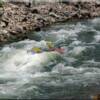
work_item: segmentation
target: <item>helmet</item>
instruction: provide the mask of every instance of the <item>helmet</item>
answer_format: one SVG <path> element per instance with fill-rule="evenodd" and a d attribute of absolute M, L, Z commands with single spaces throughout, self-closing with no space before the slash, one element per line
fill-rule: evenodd
<path fill-rule="evenodd" d="M 52 48 L 54 48 L 54 44 L 53 43 L 48 41 L 47 43 L 46 43 L 49 49 Z"/>
<path fill-rule="evenodd" d="M 41 53 L 42 52 L 41 48 L 35 47 L 34 48 L 33 46 L 32 51 L 36 53 Z"/>

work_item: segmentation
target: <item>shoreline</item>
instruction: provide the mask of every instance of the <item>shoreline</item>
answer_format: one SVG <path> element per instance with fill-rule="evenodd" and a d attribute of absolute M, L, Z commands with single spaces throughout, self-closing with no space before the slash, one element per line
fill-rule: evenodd
<path fill-rule="evenodd" d="M 0 45 L 3 44 L 12 42 L 25 39 L 29 38 L 27 33 L 34 31 L 40 31 L 41 29 L 52 25 L 52 24 L 59 23 L 68 22 L 66 21 L 71 20 L 78 19 L 76 20 L 85 19 L 89 19 L 93 18 L 98 17 L 100 16 L 100 4 L 95 2 L 76 2 L 70 3 L 63 2 L 65 3 L 48 3 L 36 5 L 32 5 L 32 6 L 19 3 L 6 3 L 2 6 L 4 7 L 0 7 Z"/>

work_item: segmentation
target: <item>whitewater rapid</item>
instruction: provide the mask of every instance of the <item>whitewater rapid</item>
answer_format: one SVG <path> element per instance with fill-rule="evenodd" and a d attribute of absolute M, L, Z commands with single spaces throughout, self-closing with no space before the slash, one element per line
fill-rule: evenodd
<path fill-rule="evenodd" d="M 92 98 L 92 96 L 100 92 L 100 38 L 100 19 L 96 17 L 96 19 L 77 22 L 70 22 L 62 24 L 55 25 L 47 29 L 45 29 L 37 33 L 32 34 L 30 37 L 35 36 L 35 40 L 30 39 L 6 45 L 0 49 L 0 98 L 4 98 L 31 99 L 45 99 L 64 98 L 62 99 L 71 98 Z M 45 51 L 39 54 L 35 54 L 35 55 L 30 52 L 33 46 L 37 46 L 42 48 L 46 47 L 46 41 L 51 41 L 57 45 L 55 46 L 60 46 L 64 48 L 64 54 L 60 54 L 56 52 L 47 52 Z"/>

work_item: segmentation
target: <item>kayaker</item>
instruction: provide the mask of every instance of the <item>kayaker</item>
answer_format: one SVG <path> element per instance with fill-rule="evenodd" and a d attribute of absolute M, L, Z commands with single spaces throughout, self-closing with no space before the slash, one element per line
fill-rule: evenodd
<path fill-rule="evenodd" d="M 42 51 L 42 49 L 37 47 L 33 47 L 31 51 L 34 53 L 41 53 Z"/>
<path fill-rule="evenodd" d="M 42 48 L 44 49 L 37 47 L 33 47 L 32 50 L 33 53 L 41 53 L 45 51 L 48 51 L 46 52 L 50 51 L 54 51 L 58 52 L 62 54 L 64 53 L 64 48 L 60 47 L 59 48 L 54 46 L 54 43 L 50 42 L 46 42 L 47 48 Z"/>
<path fill-rule="evenodd" d="M 49 51 L 56 51 L 62 54 L 64 53 L 64 48 L 60 47 L 55 47 L 53 43 L 51 42 L 47 42 L 47 45 L 49 49 Z"/>

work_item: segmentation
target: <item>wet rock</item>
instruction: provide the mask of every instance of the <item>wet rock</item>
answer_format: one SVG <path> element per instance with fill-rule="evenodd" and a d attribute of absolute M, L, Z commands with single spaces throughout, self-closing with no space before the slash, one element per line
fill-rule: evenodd
<path fill-rule="evenodd" d="M 42 29 L 40 27 L 37 27 L 33 29 L 38 32 L 39 31 Z"/>

